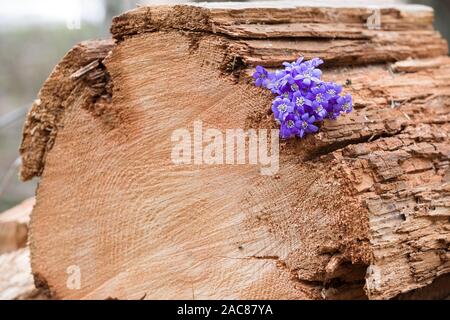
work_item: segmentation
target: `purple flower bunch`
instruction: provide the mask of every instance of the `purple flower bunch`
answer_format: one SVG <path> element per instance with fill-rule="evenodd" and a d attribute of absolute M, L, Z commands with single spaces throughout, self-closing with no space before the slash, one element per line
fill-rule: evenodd
<path fill-rule="evenodd" d="M 308 134 L 317 132 L 319 129 L 317 124 L 325 119 L 335 119 L 342 113 L 348 113 L 352 111 L 352 98 L 350 94 L 342 95 L 342 85 L 331 82 L 325 82 L 321 80 L 322 71 L 317 67 L 323 63 L 322 59 L 316 58 L 304 62 L 302 57 L 293 63 L 283 62 L 284 70 L 278 70 L 274 72 L 270 72 L 261 66 L 256 66 L 256 71 L 253 75 L 256 86 L 260 86 L 271 90 L 277 97 L 273 100 L 272 109 L 276 121 L 280 126 L 280 134 L 283 139 L 287 139 L 296 136 L 302 138 Z"/>

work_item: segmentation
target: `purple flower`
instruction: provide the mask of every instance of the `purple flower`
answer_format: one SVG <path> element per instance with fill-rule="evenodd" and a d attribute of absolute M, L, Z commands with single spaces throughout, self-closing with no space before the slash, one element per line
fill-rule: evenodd
<path fill-rule="evenodd" d="M 352 99 L 351 95 L 347 94 L 347 95 L 338 98 L 337 101 L 338 105 L 339 105 L 342 112 L 349 113 L 353 110 Z"/>
<path fill-rule="evenodd" d="M 327 107 L 327 118 L 333 120 L 337 119 L 337 118 L 341 113 L 341 108 L 336 101 L 332 103 L 330 103 Z"/>
<path fill-rule="evenodd" d="M 278 80 L 278 86 L 279 94 L 286 98 L 291 98 L 294 91 L 293 88 L 295 88 L 296 84 L 294 78 L 289 74 L 287 74 Z"/>
<path fill-rule="evenodd" d="M 324 84 L 320 84 L 316 86 L 311 88 L 311 92 L 310 96 L 313 103 L 314 104 L 326 105 L 328 101 L 328 99 L 326 93 L 326 87 Z"/>
<path fill-rule="evenodd" d="M 285 98 L 291 100 L 292 103 L 292 100 L 294 92 L 293 92 L 289 90 L 282 90 L 283 93 L 279 96 L 277 97 L 281 98 Z"/>
<path fill-rule="evenodd" d="M 307 112 L 301 116 L 300 121 L 297 122 L 297 126 L 299 130 L 298 134 L 301 139 L 304 135 L 308 133 L 314 133 L 318 131 L 318 127 L 314 125 L 315 120 L 316 120 L 314 116 L 310 116 Z"/>
<path fill-rule="evenodd" d="M 335 120 L 341 113 L 349 113 L 353 110 L 352 103 L 352 99 L 351 95 L 348 94 L 344 96 L 338 96 L 333 103 L 328 108 L 328 118 L 331 119 Z"/>
<path fill-rule="evenodd" d="M 295 81 L 291 84 L 290 85 L 290 91 L 294 93 L 300 90 L 300 88 L 299 84 Z"/>
<path fill-rule="evenodd" d="M 286 98 L 278 98 L 276 99 L 275 99 L 272 105 L 272 110 L 274 114 L 275 119 L 277 119 L 281 122 L 283 122 L 288 114 L 294 111 L 294 107 L 292 101 Z"/>
<path fill-rule="evenodd" d="M 282 79 L 283 79 L 287 72 L 278 70 L 274 73 L 269 73 L 269 81 L 267 87 L 269 89 L 275 94 L 282 94 L 281 88 L 282 88 L 284 84 Z"/>
<path fill-rule="evenodd" d="M 320 78 L 322 73 L 321 70 L 316 68 L 319 65 L 324 62 L 320 59 L 316 58 L 313 59 L 302 63 L 295 68 L 295 74 L 296 72 L 295 80 L 298 80 L 302 82 L 304 86 L 310 86 L 312 82 L 313 83 L 319 83 L 321 82 Z"/>
<path fill-rule="evenodd" d="M 332 82 L 328 82 L 324 84 L 325 88 L 324 93 L 327 100 L 332 100 L 330 99 L 336 98 L 337 99 L 342 90 L 342 86 L 338 84 Z"/>
<path fill-rule="evenodd" d="M 285 67 L 285 71 L 292 73 L 295 71 L 298 66 L 300 66 L 303 60 L 303 57 L 301 57 L 296 60 L 296 61 L 291 63 L 287 62 L 284 62 L 283 65 Z"/>
<path fill-rule="evenodd" d="M 256 69 L 255 74 L 254 72 L 253 77 L 255 80 L 255 84 L 258 88 L 260 86 L 264 87 L 267 87 L 268 81 L 268 72 L 265 68 L 261 66 L 257 66 Z"/>
<path fill-rule="evenodd" d="M 309 96 L 312 100 L 312 106 L 307 110 L 310 112 L 315 116 L 317 120 L 321 121 L 326 117 L 328 113 L 328 109 L 327 109 L 329 104 L 328 97 L 326 93 L 326 86 L 322 84 L 312 88 L 310 93 Z"/>
<path fill-rule="evenodd" d="M 288 139 L 298 134 L 299 132 L 298 126 L 299 124 L 299 118 L 297 115 L 290 113 L 290 115 L 289 113 L 281 124 L 280 134 L 283 139 Z"/>
<path fill-rule="evenodd" d="M 304 86 L 310 86 L 313 82 L 316 83 L 320 83 L 320 80 L 321 72 L 319 69 L 315 69 L 311 70 L 312 69 L 307 69 L 305 70 L 301 70 L 298 75 L 294 78 L 296 80 L 300 80 Z"/>
<path fill-rule="evenodd" d="M 323 106 L 319 104 L 314 107 L 313 112 L 314 115 L 317 120 L 321 121 L 327 117 L 328 112 Z"/>
<path fill-rule="evenodd" d="M 314 58 L 307 62 L 308 63 L 313 67 L 316 68 L 320 65 L 324 63 L 322 59 L 318 58 Z"/>
<path fill-rule="evenodd" d="M 275 120 L 280 126 L 280 134 L 283 139 L 287 139 L 294 136 L 303 137 L 307 134 L 318 132 L 317 122 L 321 122 L 325 119 L 335 119 L 340 115 L 344 113 L 348 113 L 352 111 L 352 98 L 350 94 L 342 95 L 342 86 L 333 82 L 325 82 L 321 80 L 322 73 L 318 66 L 324 62 L 318 57 L 305 62 L 301 56 L 300 58 L 293 62 L 283 62 L 284 70 L 278 70 L 274 72 L 269 72 L 261 66 L 256 66 L 256 72 L 252 75 L 255 79 L 255 85 L 265 87 L 271 90 L 277 97 L 273 100 L 272 109 Z"/>
<path fill-rule="evenodd" d="M 305 107 L 310 107 L 312 106 L 312 102 L 308 99 L 299 91 L 298 91 L 293 94 L 293 102 L 297 111 L 301 114 L 303 114 L 305 111 Z"/>

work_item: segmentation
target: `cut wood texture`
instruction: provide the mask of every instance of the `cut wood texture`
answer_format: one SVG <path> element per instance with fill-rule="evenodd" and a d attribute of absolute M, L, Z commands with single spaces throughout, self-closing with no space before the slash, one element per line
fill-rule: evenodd
<path fill-rule="evenodd" d="M 31 220 L 30 246 L 34 277 L 57 298 L 180 299 L 375 299 L 406 298 L 421 287 L 438 286 L 450 269 L 450 143 L 450 61 L 445 40 L 432 28 L 433 12 L 426 6 L 349 4 L 339 1 L 308 2 L 290 1 L 141 7 L 114 18 L 111 29 L 114 41 L 90 41 L 78 45 L 67 54 L 44 85 L 26 120 L 21 151 L 23 159 L 22 179 L 42 176 Z M 273 98 L 269 92 L 254 87 L 248 77 L 257 64 L 278 68 L 283 61 L 295 61 L 299 56 L 324 58 L 325 66 L 324 78 L 346 84 L 345 90 L 353 94 L 355 111 L 336 121 L 326 121 L 316 136 L 280 143 L 280 170 L 276 176 L 263 176 L 256 165 L 176 165 L 171 162 L 171 132 L 182 127 L 192 131 L 193 121 L 202 120 L 204 128 L 274 128 L 272 117 L 268 112 Z M 378 30 L 369 29 L 366 23 L 375 12 L 380 14 L 381 24 Z M 66 285 L 77 271 L 81 286 Z M 438 292 L 433 298 L 449 296 L 445 285 Z"/>

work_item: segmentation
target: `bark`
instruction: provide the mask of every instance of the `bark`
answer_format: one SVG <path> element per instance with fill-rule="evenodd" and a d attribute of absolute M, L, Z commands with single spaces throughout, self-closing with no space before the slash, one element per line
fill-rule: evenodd
<path fill-rule="evenodd" d="M 274 8 L 274 4 L 215 4 L 196 6 L 141 7 L 114 19 L 111 30 L 115 41 L 86 42 L 71 50 L 47 80 L 27 118 L 21 150 L 23 158 L 22 178 L 41 177 L 31 224 L 31 253 L 33 274 L 58 298 L 142 298 L 152 299 L 253 298 L 294 299 L 351 298 L 389 299 L 430 285 L 450 272 L 450 188 L 449 181 L 450 65 L 446 43 L 432 28 L 432 10 L 421 6 L 381 7 L 381 30 L 367 30 L 366 21 L 374 10 L 364 6 L 308 5 L 300 4 Z M 274 128 L 269 109 L 273 96 L 250 83 L 248 76 L 256 64 L 277 68 L 283 60 L 294 60 L 300 56 L 326 59 L 325 79 L 345 83 L 355 102 L 355 111 L 339 120 L 325 122 L 318 135 L 281 143 L 279 174 L 264 177 L 255 166 L 174 165 L 170 159 L 173 129 L 192 128 L 193 120 L 202 120 L 204 128 Z M 81 270 L 81 287 L 75 291 L 67 287 L 67 269 L 74 266 Z"/>

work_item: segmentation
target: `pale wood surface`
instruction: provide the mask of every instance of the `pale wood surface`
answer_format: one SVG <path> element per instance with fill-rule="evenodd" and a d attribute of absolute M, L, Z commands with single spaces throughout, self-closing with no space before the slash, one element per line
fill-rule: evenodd
<path fill-rule="evenodd" d="M 31 212 L 35 202 L 34 197 L 24 201 L 19 205 L 0 214 L 0 254 L 13 251 L 25 247 L 27 241 L 28 225 Z"/>
<path fill-rule="evenodd" d="M 34 290 L 34 280 L 31 271 L 29 256 L 29 250 L 25 248 L 13 252 L 0 255 L 0 300 L 9 300 L 14 299 L 21 295 L 26 294 Z"/>
<path fill-rule="evenodd" d="M 33 274 L 59 298 L 187 298 L 278 298 L 288 299 L 357 298 L 386 299 L 427 285 L 450 270 L 449 248 L 449 163 L 450 65 L 445 42 L 432 28 L 432 13 L 427 7 L 387 6 L 382 9 L 382 27 L 380 31 L 367 30 L 364 23 L 373 9 L 365 7 L 318 7 L 232 9 L 214 4 L 208 8 L 187 6 L 139 8 L 114 19 L 111 31 L 117 42 L 87 42 L 74 48 L 59 65 L 44 86 L 27 120 L 21 151 L 24 157 L 23 179 L 43 174 L 31 223 L 31 246 Z M 272 96 L 247 82 L 255 63 L 273 67 L 300 55 L 325 58 L 326 78 L 344 83 L 353 96 L 356 110 L 350 115 L 324 125 L 319 134 L 302 141 L 283 143 L 279 176 L 265 178 L 252 166 L 174 166 L 170 161 L 170 135 L 173 129 L 192 126 L 192 120 L 201 119 L 205 126 L 217 128 L 271 128 L 274 124 L 267 112 Z M 66 285 L 68 266 L 79 266 L 83 281 L 80 290 L 69 290 Z M 69 77 L 78 71 L 90 69 L 80 78 Z M 85 68 L 96 59 L 101 62 L 97 67 Z"/>
<path fill-rule="evenodd" d="M 0 214 L 0 300 L 25 299 L 48 299 L 44 289 L 36 289 L 31 271 L 29 250 L 26 246 L 27 241 L 28 225 L 31 212 L 35 203 L 35 197 L 23 201 L 22 203 Z"/>

